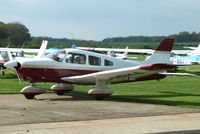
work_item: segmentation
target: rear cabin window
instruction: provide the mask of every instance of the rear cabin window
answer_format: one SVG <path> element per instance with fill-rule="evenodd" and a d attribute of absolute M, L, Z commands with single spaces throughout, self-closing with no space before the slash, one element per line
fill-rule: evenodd
<path fill-rule="evenodd" d="M 90 65 L 101 66 L 101 58 L 94 56 L 89 56 L 89 63 Z"/>
<path fill-rule="evenodd" d="M 86 62 L 86 56 L 84 54 L 74 53 L 69 52 L 66 58 L 66 63 L 80 64 L 85 64 Z"/>
<path fill-rule="evenodd" d="M 113 66 L 113 62 L 110 61 L 105 59 L 104 61 L 104 65 L 107 66 Z"/>

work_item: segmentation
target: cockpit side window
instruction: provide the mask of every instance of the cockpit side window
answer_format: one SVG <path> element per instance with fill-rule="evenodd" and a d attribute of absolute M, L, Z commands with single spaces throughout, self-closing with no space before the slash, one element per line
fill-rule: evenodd
<path fill-rule="evenodd" d="M 101 66 L 101 58 L 94 56 L 89 56 L 89 63 L 90 65 Z"/>
<path fill-rule="evenodd" d="M 66 58 L 66 62 L 68 63 L 79 64 L 86 64 L 86 56 L 83 54 L 69 52 Z"/>
<path fill-rule="evenodd" d="M 66 54 L 66 51 L 64 50 L 59 50 L 47 56 L 48 57 L 56 61 L 61 62 L 62 62 Z"/>
<path fill-rule="evenodd" d="M 113 66 L 113 62 L 110 61 L 106 59 L 104 61 L 104 65 L 107 66 Z"/>

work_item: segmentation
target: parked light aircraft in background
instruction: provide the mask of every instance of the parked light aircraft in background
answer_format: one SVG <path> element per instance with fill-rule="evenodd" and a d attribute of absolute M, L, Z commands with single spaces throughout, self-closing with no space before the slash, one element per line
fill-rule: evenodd
<path fill-rule="evenodd" d="M 128 57 L 128 45 L 123 53 L 121 53 L 110 50 L 107 51 L 107 55 L 110 56 L 112 56 L 116 58 L 123 59 L 129 59 L 127 58 L 132 59 L 137 59 L 137 57 Z"/>
<path fill-rule="evenodd" d="M 174 65 L 188 65 L 199 64 L 200 62 L 200 45 L 197 46 L 199 47 L 183 47 L 186 48 L 194 49 L 189 53 L 187 55 L 189 56 L 174 56 L 170 58 L 171 63 Z"/>
<path fill-rule="evenodd" d="M 183 47 L 186 48 L 193 49 L 193 51 L 192 51 L 186 55 L 190 56 L 195 55 L 200 55 L 200 45 L 199 43 L 198 47 Z"/>
<path fill-rule="evenodd" d="M 105 55 L 87 51 L 75 49 L 61 49 L 57 51 L 52 53 L 46 57 L 38 59 L 34 59 L 18 60 L 10 61 L 4 64 L 8 68 L 17 72 L 24 80 L 29 81 L 33 85 L 22 88 L 21 93 L 28 99 L 33 99 L 35 95 L 45 93 L 45 89 L 36 87 L 35 82 L 46 82 L 59 83 L 59 84 L 54 85 L 50 88 L 54 91 L 59 95 L 61 95 L 74 89 L 73 84 L 88 85 L 96 85 L 93 89 L 89 90 L 88 94 L 89 94 L 97 99 L 102 99 L 113 94 L 114 89 L 108 88 L 105 84 L 110 84 L 128 82 L 132 82 L 148 80 L 158 80 L 166 77 L 167 73 L 164 71 L 176 68 L 175 66 L 169 64 L 169 59 L 171 54 L 171 50 L 173 45 L 174 39 L 164 39 L 156 49 L 148 60 L 142 61 L 124 60 Z"/>
<path fill-rule="evenodd" d="M 110 51 L 122 53 L 126 52 L 130 53 L 141 54 L 151 54 L 155 51 L 154 50 L 150 49 L 127 49 L 129 50 L 123 49 L 107 48 L 100 48 L 84 47 L 75 47 L 78 49 L 91 51 L 102 52 L 106 52 Z M 193 51 L 191 50 L 172 50 L 172 54 L 173 53 L 176 55 L 185 55 Z"/>
<path fill-rule="evenodd" d="M 175 56 L 170 58 L 171 63 L 174 65 L 180 66 L 189 65 L 199 64 L 200 62 L 200 55 L 193 55 L 189 56 Z"/>

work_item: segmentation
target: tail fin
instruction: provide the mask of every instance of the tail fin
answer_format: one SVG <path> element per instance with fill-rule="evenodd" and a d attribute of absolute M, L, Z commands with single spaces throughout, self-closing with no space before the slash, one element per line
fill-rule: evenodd
<path fill-rule="evenodd" d="M 162 40 L 159 46 L 155 49 L 154 53 L 150 56 L 150 58 L 144 61 L 144 64 L 148 64 L 163 63 L 168 63 L 169 65 L 170 61 L 171 51 L 173 46 L 174 40 L 175 39 L 166 38 Z"/>
<path fill-rule="evenodd" d="M 124 53 L 123 52 L 124 57 L 126 57 L 127 59 L 128 55 L 128 47 L 127 45 Z"/>
<path fill-rule="evenodd" d="M 194 54 L 192 55 L 200 55 L 200 43 L 197 48 L 194 50 Z"/>
<path fill-rule="evenodd" d="M 37 55 L 36 58 L 40 58 L 44 56 L 44 53 L 46 49 L 48 42 L 49 41 L 43 40 L 41 46 Z"/>

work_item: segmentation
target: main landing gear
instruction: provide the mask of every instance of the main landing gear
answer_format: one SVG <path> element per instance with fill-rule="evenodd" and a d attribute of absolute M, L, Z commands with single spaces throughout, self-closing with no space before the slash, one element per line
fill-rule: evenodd
<path fill-rule="evenodd" d="M 58 95 L 65 95 L 63 94 L 71 91 L 75 88 L 74 87 L 72 84 L 66 84 L 60 83 L 62 84 L 57 84 L 52 86 L 51 89 L 53 91 Z"/>
<path fill-rule="evenodd" d="M 94 88 L 90 90 L 89 90 L 88 94 L 92 96 L 97 100 L 103 100 L 104 98 L 112 95 L 114 91 L 114 89 L 106 87 L 106 82 L 102 80 L 98 80 L 96 83 L 96 84 L 95 88 Z"/>
<path fill-rule="evenodd" d="M 97 80 L 96 83 L 95 89 L 94 87 L 93 89 L 89 90 L 88 94 L 95 98 L 97 100 L 103 100 L 104 98 L 112 95 L 114 91 L 114 89 L 110 88 L 109 89 L 106 85 L 106 81 L 102 80 Z M 44 88 L 40 88 L 35 86 L 37 85 L 33 84 L 30 86 L 28 86 L 24 87 L 21 91 L 21 95 L 22 93 L 25 97 L 25 98 L 29 99 L 33 99 L 35 96 L 36 95 L 42 94 L 46 92 L 46 89 Z M 51 89 L 52 90 L 58 95 L 63 95 L 65 93 L 72 91 L 74 88 L 75 87 L 71 84 L 66 84 L 60 83 L 62 84 L 57 84 L 52 86 Z"/>

